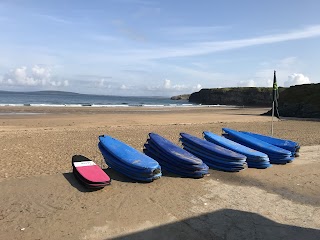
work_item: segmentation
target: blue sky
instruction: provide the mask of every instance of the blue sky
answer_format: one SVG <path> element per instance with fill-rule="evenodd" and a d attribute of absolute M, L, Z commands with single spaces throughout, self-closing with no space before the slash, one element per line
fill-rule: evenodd
<path fill-rule="evenodd" d="M 275 0 L 263 1 L 230 1 L 200 0 L 196 1 L 136 0 L 48 1 L 28 0 L 0 0 L 0 89 L 20 91 L 45 90 L 58 90 L 111 95 L 131 95 L 168 96 L 197 91 L 202 88 L 249 86 L 263 87 L 272 86 L 273 70 L 277 70 L 278 86 L 288 86 L 298 84 L 320 82 L 320 14 L 320 1 L 315 0 L 299 1 Z"/>

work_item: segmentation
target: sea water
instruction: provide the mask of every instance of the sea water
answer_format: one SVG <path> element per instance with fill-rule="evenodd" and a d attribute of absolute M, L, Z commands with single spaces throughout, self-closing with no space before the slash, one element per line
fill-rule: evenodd
<path fill-rule="evenodd" d="M 146 97 L 112 96 L 96 95 L 86 94 L 82 94 L 67 92 L 48 91 L 34 92 L 12 92 L 0 91 L 0 106 L 41 106 L 54 107 L 59 106 L 72 107 L 85 107 L 89 106 L 94 107 L 169 107 L 198 106 L 198 105 L 189 103 L 188 100 L 172 100 L 168 97 Z"/>

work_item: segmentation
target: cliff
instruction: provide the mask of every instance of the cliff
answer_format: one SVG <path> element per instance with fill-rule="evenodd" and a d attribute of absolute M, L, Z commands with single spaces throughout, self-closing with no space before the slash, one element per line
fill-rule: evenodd
<path fill-rule="evenodd" d="M 223 105 L 227 105 L 250 106 L 270 106 L 272 99 L 272 88 L 265 88 L 245 87 L 237 88 L 220 88 L 206 89 L 202 89 L 198 92 L 192 93 L 189 98 L 189 102 L 200 104 L 211 105 L 217 105 L 215 104 Z M 279 89 L 280 92 L 284 89 Z"/>
<path fill-rule="evenodd" d="M 224 105 L 249 106 L 257 106 L 270 107 L 272 104 L 272 88 L 260 88 L 248 87 L 246 88 L 225 88 L 203 89 L 198 92 L 192 93 L 189 98 L 189 102 L 208 105 L 217 105 L 215 104 Z M 320 118 L 320 83 L 316 84 L 308 84 L 292 86 L 289 88 L 279 88 L 278 110 L 281 117 Z M 271 110 L 265 114 L 267 115 L 271 115 Z"/>
<path fill-rule="evenodd" d="M 320 83 L 316 84 L 308 84 L 292 86 L 284 91 L 279 95 L 278 103 L 279 107 L 278 108 L 280 116 L 287 117 L 315 118 L 320 118 Z M 265 114 L 271 115 L 271 110 Z"/>

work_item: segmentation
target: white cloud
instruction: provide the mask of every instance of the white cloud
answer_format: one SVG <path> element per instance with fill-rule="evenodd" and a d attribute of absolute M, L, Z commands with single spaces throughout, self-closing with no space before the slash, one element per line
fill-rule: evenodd
<path fill-rule="evenodd" d="M 220 41 L 196 42 L 192 44 L 181 46 L 176 46 L 172 48 L 143 49 L 135 50 L 130 51 L 129 55 L 126 51 L 126 56 L 130 55 L 131 57 L 142 59 L 155 59 L 175 57 L 182 57 L 189 56 L 202 55 L 217 52 L 225 51 L 253 46 L 269 44 L 282 42 L 316 37 L 320 37 L 320 24 L 311 26 L 284 33 L 269 35 L 264 35 L 257 37 L 232 40 Z"/>
<path fill-rule="evenodd" d="M 167 79 L 164 81 L 164 88 L 166 89 L 170 89 L 171 87 L 171 81 Z"/>
<path fill-rule="evenodd" d="M 288 76 L 288 80 L 283 84 L 287 87 L 296 85 L 307 84 L 311 83 L 308 77 L 303 75 L 304 74 L 300 74 L 294 73 Z"/>
<path fill-rule="evenodd" d="M 296 57 L 292 56 L 288 57 L 287 57 L 280 59 L 275 60 L 268 62 L 264 62 L 260 64 L 263 68 L 259 69 L 255 74 L 254 78 L 256 85 L 256 86 L 267 87 L 272 87 L 273 85 L 273 71 L 276 70 L 276 74 L 278 86 L 286 86 L 285 82 L 288 76 L 293 72 L 298 70 L 299 71 L 301 64 L 300 60 Z"/>
<path fill-rule="evenodd" d="M 267 79 L 266 83 L 267 81 L 267 87 L 272 87 L 273 85 L 273 79 L 269 78 L 270 79 Z M 279 83 L 278 84 L 279 86 Z"/>
<path fill-rule="evenodd" d="M 165 79 L 163 83 L 163 86 L 153 88 L 152 86 L 150 89 L 150 90 L 153 89 L 159 90 L 165 92 L 165 91 L 174 92 L 184 92 L 197 91 L 201 89 L 201 85 L 199 84 L 198 84 L 194 86 L 187 85 L 181 84 L 175 84 L 173 85 L 169 79 Z"/>
<path fill-rule="evenodd" d="M 56 23 L 63 24 L 71 24 L 72 22 L 70 21 L 65 19 L 58 16 L 49 15 L 43 14 L 34 14 L 34 16 L 39 17 L 43 19 L 51 21 Z"/>
<path fill-rule="evenodd" d="M 201 84 L 197 84 L 195 88 L 195 89 L 200 90 L 202 88 Z"/>
<path fill-rule="evenodd" d="M 187 89 L 188 87 L 184 85 L 178 85 L 180 84 L 173 85 L 171 84 L 171 80 L 165 79 L 167 80 L 164 80 L 163 88 L 169 90 L 178 90 Z"/>
<path fill-rule="evenodd" d="M 121 90 L 127 90 L 129 88 L 124 84 L 123 83 L 120 87 Z"/>
<path fill-rule="evenodd" d="M 102 79 L 97 80 L 95 85 L 99 88 L 101 88 L 106 87 L 105 82 L 106 84 L 106 80 L 104 78 L 100 78 Z"/>
<path fill-rule="evenodd" d="M 99 81 L 95 81 L 94 84 L 88 85 L 86 91 L 94 94 L 113 95 L 139 96 L 172 96 L 182 94 L 190 93 L 198 91 L 202 88 L 201 84 L 190 85 L 186 84 L 173 84 L 172 80 L 166 79 L 161 82 L 157 84 L 153 80 L 153 84 L 139 85 L 141 84 L 132 84 L 132 85 L 125 83 L 114 82 L 110 82 L 105 79 L 100 79 Z M 146 80 L 146 82 L 152 82 Z M 85 83 L 89 83 L 86 80 Z"/>
<path fill-rule="evenodd" d="M 238 87 L 255 87 L 256 85 L 254 80 L 246 80 L 244 81 L 239 81 L 237 84 Z"/>
<path fill-rule="evenodd" d="M 173 36 L 191 36 L 198 35 L 196 36 L 202 35 L 209 36 L 209 34 L 212 38 L 212 34 L 218 31 L 227 30 L 225 29 L 230 29 L 230 26 L 171 26 L 173 27 L 169 27 L 161 29 L 160 30 L 162 34 Z"/>
<path fill-rule="evenodd" d="M 165 47 L 155 47 L 129 48 L 114 49 L 97 53 L 86 53 L 87 59 L 94 59 L 95 62 L 104 62 L 108 61 L 117 62 L 123 62 L 124 60 L 127 62 L 133 61 L 134 62 L 148 60 L 168 58 L 193 56 L 204 55 L 220 52 L 260 45 L 266 45 L 270 44 L 303 39 L 318 37 L 320 36 L 320 23 L 319 25 L 315 25 L 282 33 L 269 35 L 261 35 L 261 36 L 238 39 L 219 41 L 201 41 L 197 40 L 192 43 L 186 43 L 178 45 Z M 133 30 L 123 29 L 127 27 L 120 21 L 114 21 L 114 23 L 121 31 L 126 32 L 134 39 L 146 39 L 146 37 L 140 35 Z M 282 66 L 290 64 L 296 60 L 293 56 L 283 61 Z M 110 57 L 110 51 L 112 52 L 112 60 Z M 142 45 L 146 47 L 150 45 Z"/>
<path fill-rule="evenodd" d="M 56 87 L 69 86 L 69 81 L 67 80 L 53 80 L 52 77 L 51 72 L 51 68 L 43 66 L 35 65 L 30 69 L 29 69 L 25 66 L 19 67 L 10 71 L 10 72 L 5 75 L 4 76 L 0 81 L 0 85 L 7 86 L 25 86 L 32 87 L 36 86 L 49 87 Z"/>

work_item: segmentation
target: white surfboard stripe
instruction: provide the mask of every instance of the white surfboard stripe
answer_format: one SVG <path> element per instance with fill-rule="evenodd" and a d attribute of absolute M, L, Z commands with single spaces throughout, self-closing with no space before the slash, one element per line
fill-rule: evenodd
<path fill-rule="evenodd" d="M 83 161 L 81 162 L 74 162 L 74 166 L 77 167 L 92 166 L 97 165 L 92 161 Z"/>

